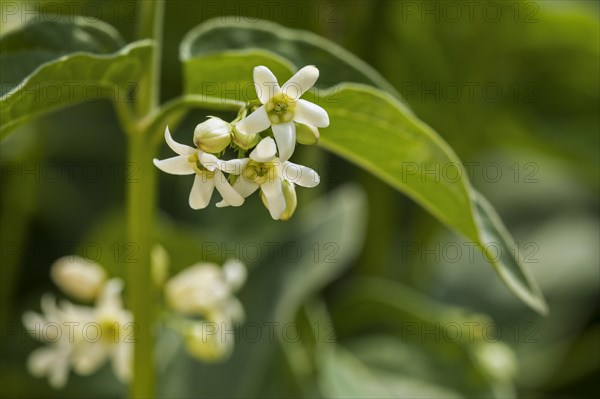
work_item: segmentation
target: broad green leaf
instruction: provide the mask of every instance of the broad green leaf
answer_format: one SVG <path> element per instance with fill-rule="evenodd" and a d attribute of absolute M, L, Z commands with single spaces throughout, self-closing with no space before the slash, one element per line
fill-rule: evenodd
<path fill-rule="evenodd" d="M 430 381 L 421 379 L 382 367 L 373 367 L 365 363 L 354 354 L 339 344 L 332 350 L 321 357 L 319 365 L 320 371 L 320 386 L 323 393 L 326 398 L 439 398 L 460 398 L 464 396 L 446 387 L 440 386 Z M 398 355 L 399 350 L 391 353 L 390 349 L 395 349 L 379 337 L 365 343 L 378 352 Z M 415 353 L 411 353 L 411 357 L 405 356 L 397 359 L 415 363 Z M 433 374 L 436 370 L 428 370 Z"/>
<path fill-rule="evenodd" d="M 12 73 L 13 80 L 7 82 L 5 87 L 8 91 L 0 98 L 0 137 L 4 138 L 13 130 L 22 124 L 46 112 L 87 101 L 111 100 L 118 106 L 126 106 L 133 101 L 139 78 L 144 72 L 152 51 L 152 41 L 141 41 L 130 44 L 115 52 L 120 41 L 117 36 L 110 42 L 110 33 L 86 26 L 56 24 L 56 37 L 42 41 L 39 45 L 49 45 L 49 49 L 36 50 L 36 44 L 30 36 L 49 29 L 48 23 L 39 26 L 33 24 L 4 37 L 0 41 L 2 48 L 6 48 L 7 54 L 2 56 L 2 70 L 17 70 L 22 65 L 28 65 L 28 75 L 21 80 L 19 73 Z M 66 41 L 72 35 L 72 45 L 57 46 L 61 40 Z"/>
<path fill-rule="evenodd" d="M 444 223 L 478 245 L 487 254 L 491 247 L 503 249 L 487 257 L 507 287 L 526 303 L 540 313 L 546 312 L 546 306 L 542 295 L 537 285 L 526 270 L 514 248 L 514 242 L 505 230 L 493 209 L 470 185 L 466 171 L 456 155 L 444 140 L 403 106 L 402 102 L 390 94 L 366 85 L 346 83 L 318 92 L 310 92 L 304 97 L 317 103 L 327 110 L 330 118 L 330 126 L 322 131 L 320 144 L 328 150 L 362 167 L 412 198 Z M 244 82 L 249 86 L 256 54 L 250 50 L 211 53 L 206 59 L 202 57 L 188 59 L 187 64 L 193 62 L 198 71 L 185 67 L 186 82 L 193 81 L 195 86 L 186 88 L 206 95 L 200 80 L 211 83 L 210 76 L 216 76 L 226 82 Z M 264 64 L 281 68 L 286 64 L 273 54 L 272 59 Z M 191 52 L 189 43 L 183 46 L 182 54 Z M 240 90 L 236 98 L 245 96 Z M 262 56 L 268 56 L 268 52 L 262 52 Z M 227 67 L 221 68 L 221 63 Z"/>
<path fill-rule="evenodd" d="M 117 51 L 125 45 L 123 38 L 113 27 L 100 21 L 92 22 L 81 17 L 76 17 L 68 21 L 41 21 L 27 24 L 20 28 L 3 35 L 0 39 L 0 64 L 2 68 L 2 85 L 0 93 L 2 95 L 11 90 L 43 63 L 50 61 L 74 52 L 88 52 L 96 54 L 107 54 Z"/>
<path fill-rule="evenodd" d="M 256 91 L 251 73 L 244 75 L 238 74 L 240 65 L 249 62 L 253 65 L 264 65 L 270 68 L 273 73 L 284 81 L 290 77 L 295 67 L 287 60 L 265 51 L 253 49 L 245 51 L 222 52 L 189 59 L 184 64 L 185 92 L 189 94 L 202 94 L 213 97 L 239 101 L 249 101 L 257 99 Z"/>
<path fill-rule="evenodd" d="M 373 85 L 389 92 L 399 97 L 397 91 L 374 69 L 358 57 L 332 42 L 312 33 L 306 31 L 291 29 L 275 23 L 266 21 L 242 21 L 234 17 L 225 18 L 219 17 L 207 21 L 190 31 L 183 40 L 180 47 L 180 58 L 185 64 L 194 59 L 210 61 L 216 54 L 232 51 L 262 50 L 274 53 L 288 60 L 298 67 L 312 64 L 317 65 L 320 71 L 320 78 L 316 85 L 321 88 L 329 87 L 341 82 L 355 82 Z M 288 78 L 284 75 L 279 75 L 273 71 L 282 83 Z M 214 81 L 212 75 L 202 77 L 208 81 Z"/>
<path fill-rule="evenodd" d="M 433 130 L 415 117 L 404 113 L 400 103 L 390 95 L 368 86 L 345 84 L 336 87 L 331 93 L 319 98 L 319 103 L 328 111 L 331 123 L 321 136 L 322 146 L 364 168 L 412 198 L 427 209 L 441 221 L 481 247 L 489 261 L 507 286 L 522 300 L 537 311 L 543 313 L 547 310 L 541 292 L 514 249 L 515 244 L 491 205 L 470 186 L 467 174 L 455 153 Z"/>
<path fill-rule="evenodd" d="M 393 371 L 399 380 L 428 382 L 427 386 L 439 386 L 467 397 L 510 397 L 514 395 L 511 380 L 515 377 L 516 361 L 511 350 L 489 331 L 488 327 L 495 324 L 486 315 L 473 313 L 465 309 L 433 300 L 402 284 L 379 278 L 354 279 L 341 287 L 332 303 L 331 310 L 339 335 L 352 338 L 344 341 L 353 354 L 372 370 Z M 378 331 L 384 331 L 391 336 L 377 336 L 355 339 L 361 332 L 372 331 L 376 325 Z M 416 390 L 401 396 L 418 396 L 421 386 L 411 384 L 407 386 L 399 384 L 396 389 Z M 326 362 L 331 360 L 324 356 L 319 359 Z"/>

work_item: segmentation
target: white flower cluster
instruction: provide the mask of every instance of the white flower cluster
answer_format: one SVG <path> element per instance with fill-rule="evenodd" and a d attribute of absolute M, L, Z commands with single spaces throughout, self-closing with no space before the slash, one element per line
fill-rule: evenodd
<path fill-rule="evenodd" d="M 57 305 L 54 295 L 46 294 L 41 299 L 42 314 L 29 311 L 23 315 L 23 322 L 28 332 L 38 340 L 47 344 L 31 353 L 27 365 L 31 374 L 38 377 L 47 377 L 51 386 L 55 388 L 61 388 L 67 383 L 70 368 L 78 375 L 89 375 L 95 372 L 108 360 L 112 361 L 113 370 L 121 381 L 126 382 L 131 378 L 131 370 L 133 319 L 131 313 L 123 308 L 121 297 L 123 282 L 119 278 L 107 279 L 104 269 L 97 264 L 76 256 L 58 259 L 51 268 L 51 276 L 56 285 L 72 298 L 86 302 L 94 301 L 94 306 L 76 305 L 64 299 Z"/>
<path fill-rule="evenodd" d="M 187 268 L 169 280 L 165 286 L 165 294 L 168 305 L 178 313 L 189 317 L 179 330 L 184 334 L 187 351 L 194 356 L 206 361 L 224 360 L 230 355 L 233 348 L 234 338 L 232 334 L 223 334 L 223 331 L 233 332 L 234 323 L 242 322 L 244 318 L 244 311 L 240 302 L 233 294 L 241 288 L 245 281 L 247 273 L 246 268 L 240 261 L 230 260 L 220 267 L 212 263 L 199 263 Z M 191 317 L 201 317 L 200 321 Z"/>
<path fill-rule="evenodd" d="M 315 66 L 307 66 L 301 69 L 281 87 L 270 70 L 264 66 L 254 67 L 254 79 L 257 95 L 261 105 L 257 107 L 249 104 L 231 124 L 213 116 L 196 127 L 193 140 L 196 148 L 174 142 L 167 127 L 164 140 L 178 156 L 162 160 L 154 159 L 154 164 L 164 172 L 177 175 L 196 174 L 189 198 L 189 204 L 194 209 L 203 209 L 209 204 L 215 187 L 224 199 L 217 203 L 218 207 L 241 206 L 245 199 L 260 188 L 262 200 L 274 220 L 289 220 L 296 208 L 295 185 L 314 187 L 319 184 L 319 176 L 314 170 L 288 161 L 292 155 L 297 141 L 303 144 L 315 144 L 319 138 L 318 128 L 329 126 L 329 117 L 324 108 L 299 98 L 314 85 L 320 73 Z M 240 158 L 222 161 L 215 154 L 223 153 L 229 147 L 237 150 Z M 247 117 L 246 112 L 253 109 Z M 224 174 L 229 174 L 229 180 Z"/>
<path fill-rule="evenodd" d="M 61 300 L 59 304 L 51 293 L 43 295 L 41 302 L 41 314 L 30 311 L 24 313 L 23 322 L 28 332 L 37 340 L 47 344 L 31 352 L 27 364 L 29 372 L 36 377 L 47 377 L 51 386 L 57 389 L 63 387 L 67 382 L 70 370 L 79 375 L 92 375 L 108 361 L 112 363 L 114 373 L 124 384 L 130 380 L 132 373 L 132 360 L 135 326 L 131 312 L 124 308 L 121 296 L 124 286 L 123 281 L 117 278 L 107 278 L 105 270 L 98 264 L 76 256 L 59 258 L 53 265 L 50 273 L 53 281 L 64 293 L 76 300 L 93 305 L 89 306 L 75 304 L 67 300 Z M 175 329 L 183 335 L 189 353 L 202 360 L 211 361 L 226 359 L 232 351 L 234 339 L 231 334 L 216 334 L 216 329 L 233 330 L 233 324 L 244 320 L 243 306 L 233 294 L 242 287 L 246 279 L 247 269 L 241 262 L 230 260 L 221 267 L 211 263 L 200 263 L 185 269 L 163 284 L 168 267 L 168 256 L 163 247 L 156 246 L 152 253 L 152 266 L 157 285 L 164 286 L 164 296 L 166 303 L 176 314 L 184 317 L 187 322 L 175 324 Z"/>

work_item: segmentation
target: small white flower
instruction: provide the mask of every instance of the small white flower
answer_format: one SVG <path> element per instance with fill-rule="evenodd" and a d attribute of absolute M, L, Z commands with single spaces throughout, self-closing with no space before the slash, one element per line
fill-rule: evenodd
<path fill-rule="evenodd" d="M 233 294 L 244 284 L 247 274 L 246 267 L 240 262 L 236 260 L 228 260 L 222 268 L 213 263 L 199 263 L 184 270 L 169 280 L 165 286 L 165 296 L 170 307 L 180 313 L 190 316 L 202 316 L 202 321 L 190 321 L 183 330 L 186 347 L 193 356 L 206 361 L 224 360 L 232 353 L 234 339 L 232 332 L 234 323 L 243 321 L 244 311 L 241 303 Z"/>
<path fill-rule="evenodd" d="M 294 192 L 288 193 L 290 200 L 295 201 L 295 191 L 293 185 L 289 187 L 284 187 L 285 182 L 299 185 L 303 187 L 316 187 L 320 181 L 319 175 L 310 168 L 287 161 L 283 162 L 276 156 L 276 146 L 272 138 L 268 137 L 262 140 L 251 153 L 249 158 L 244 159 L 239 163 L 244 166 L 240 175 L 233 187 L 242 197 L 246 198 L 260 188 L 272 219 L 278 220 L 285 216 L 289 217 L 293 211 L 286 203 L 286 195 L 283 188 Z M 229 205 L 225 199 L 216 205 L 222 207 Z M 291 211 L 290 215 L 286 215 L 287 211 Z"/>
<path fill-rule="evenodd" d="M 279 150 L 279 158 L 283 161 L 287 161 L 291 156 L 294 150 L 296 141 L 296 128 L 294 122 L 314 127 L 326 127 L 330 124 L 327 112 L 322 107 L 299 98 L 313 86 L 318 78 L 319 72 L 315 66 L 306 66 L 301 69 L 280 88 L 276 78 L 270 70 L 264 66 L 254 67 L 254 81 L 258 97 L 262 105 L 251 114 L 236 125 L 237 130 L 247 134 L 253 134 L 261 132 L 271 127 Z"/>
<path fill-rule="evenodd" d="M 50 274 L 53 281 L 62 291 L 76 299 L 87 302 L 92 301 L 99 292 L 106 278 L 106 272 L 100 265 L 85 259 L 78 256 L 66 256 L 55 261 L 51 268 Z"/>
<path fill-rule="evenodd" d="M 237 298 L 233 295 L 244 283 L 246 276 L 245 266 L 239 262 L 228 261 L 223 268 L 211 263 L 199 263 L 183 270 L 165 284 L 165 294 L 168 304 L 177 312 L 187 315 L 196 315 L 208 318 L 215 314 L 225 314 L 229 320 L 240 321 L 243 317 L 243 310 Z"/>
<path fill-rule="evenodd" d="M 126 382 L 131 378 L 131 366 L 132 344 L 127 342 L 125 331 L 132 328 L 132 317 L 129 311 L 123 309 L 121 300 L 122 280 L 112 279 L 105 283 L 98 297 L 95 308 L 74 305 L 67 301 L 63 301 L 57 307 L 55 298 L 49 294 L 42 296 L 42 314 L 27 311 L 23 316 L 23 322 L 29 333 L 38 340 L 48 344 L 32 352 L 28 360 L 28 368 L 31 374 L 38 377 L 47 377 L 51 386 L 57 389 L 66 385 L 70 368 L 78 375 L 89 375 L 99 369 L 109 358 L 112 362 L 114 372 L 121 381 Z"/>
<path fill-rule="evenodd" d="M 178 143 L 173 140 L 167 126 L 165 133 L 165 139 L 168 145 L 178 156 L 162 160 L 154 159 L 155 166 L 167 173 L 178 175 L 187 175 L 196 174 L 189 198 L 189 203 L 192 209 L 200 209 L 204 208 L 208 205 L 215 187 L 226 201 L 234 206 L 241 206 L 244 200 L 231 186 L 222 172 L 234 173 L 240 168 L 235 166 L 237 160 L 227 161 L 220 160 L 213 155 L 192 147 Z"/>

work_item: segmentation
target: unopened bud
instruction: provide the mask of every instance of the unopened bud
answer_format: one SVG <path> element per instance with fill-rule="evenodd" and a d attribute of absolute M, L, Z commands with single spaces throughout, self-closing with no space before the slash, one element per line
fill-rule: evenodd
<path fill-rule="evenodd" d="M 299 144 L 308 145 L 312 145 L 318 143 L 320 138 L 320 134 L 318 128 L 300 123 L 296 123 L 296 140 Z"/>
<path fill-rule="evenodd" d="M 231 143 L 231 125 L 219 118 L 215 117 L 211 117 L 207 120 L 197 125 L 194 131 L 194 138 L 193 140 L 196 146 L 203 151 L 210 153 L 218 153 L 224 150 Z"/>
<path fill-rule="evenodd" d="M 85 259 L 78 256 L 67 256 L 59 259 L 52 265 L 50 274 L 53 281 L 62 291 L 76 299 L 87 302 L 92 301 L 100 291 L 103 284 L 106 278 L 106 272 L 100 265 Z"/>
<path fill-rule="evenodd" d="M 204 321 L 195 322 L 193 326 L 184 332 L 185 344 L 188 353 L 200 360 L 207 362 L 217 362 L 226 360 L 230 355 L 233 348 L 232 342 L 221 330 L 225 324 L 216 322 Z"/>
<path fill-rule="evenodd" d="M 169 263 L 169 256 L 167 252 L 163 246 L 159 244 L 155 244 L 151 251 L 151 269 L 152 277 L 155 283 L 158 287 L 162 287 L 167 279 L 168 275 Z"/>
<path fill-rule="evenodd" d="M 261 138 L 259 134 L 249 134 L 241 132 L 236 128 L 234 126 L 233 131 L 233 142 L 240 148 L 245 151 L 249 150 L 257 145 Z"/>

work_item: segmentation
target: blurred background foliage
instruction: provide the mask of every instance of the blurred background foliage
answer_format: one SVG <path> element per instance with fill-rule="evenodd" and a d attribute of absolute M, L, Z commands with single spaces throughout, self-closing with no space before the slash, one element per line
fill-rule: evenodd
<path fill-rule="evenodd" d="M 222 15 L 240 15 L 241 20 L 265 19 L 324 35 L 367 61 L 395 86 L 415 113 L 447 140 L 467 166 L 474 186 L 491 200 L 516 239 L 547 298 L 552 313 L 540 318 L 510 295 L 483 258 L 414 203 L 361 170 L 316 148 L 300 147 L 296 160 L 318 170 L 323 180 L 317 191 L 299 192 L 299 212 L 289 224 L 271 221 L 256 196 L 243 208 L 194 212 L 187 206 L 188 180 L 160 176 L 160 228 L 156 235 L 170 253 L 173 272 L 200 260 L 222 260 L 237 253 L 251 268 L 250 280 L 240 295 L 247 311 L 247 323 L 294 322 L 303 329 L 301 339 L 270 341 L 264 332 L 259 342 L 250 342 L 243 327 L 232 359 L 219 365 L 202 364 L 186 355 L 177 336 L 163 328 L 158 348 L 160 396 L 169 397 L 283 397 L 287 396 L 364 397 L 589 397 L 598 392 L 597 378 L 600 367 L 599 260 L 598 191 L 599 187 L 600 31 L 597 1 L 547 1 L 453 2 L 431 1 L 291 1 L 216 2 L 167 1 L 162 86 L 163 101 L 179 95 L 182 87 L 178 49 L 181 38 L 199 22 Z M 108 370 L 87 378 L 73 376 L 64 392 L 52 392 L 45 382 L 27 375 L 25 357 L 37 344 L 24 333 L 19 319 L 24 309 L 38 309 L 40 293 L 55 290 L 48 279 L 48 269 L 55 258 L 75 252 L 102 263 L 116 274 L 130 250 L 125 241 L 122 213 L 127 169 L 124 159 L 124 140 L 110 104 L 98 101 L 55 112 L 24 127 L 0 145 L 2 166 L 1 229 L 2 252 L 1 267 L 2 322 L 1 395 L 7 397 L 67 397 L 123 395 L 124 391 Z M 136 2 L 88 1 L 79 2 L 29 1 L 2 3 L 2 32 L 54 12 L 95 16 L 117 27 L 128 41 L 135 39 Z M 495 328 L 468 340 L 465 322 L 487 325 L 493 320 Z M 448 339 L 439 329 L 455 322 L 462 327 L 462 339 Z M 178 130 L 183 138 L 205 114 L 195 111 Z M 290 245 L 301 247 L 300 256 L 290 261 Z M 15 5 L 20 12 L 13 14 L 7 3 Z M 263 243 L 273 243 L 273 253 Z"/>

